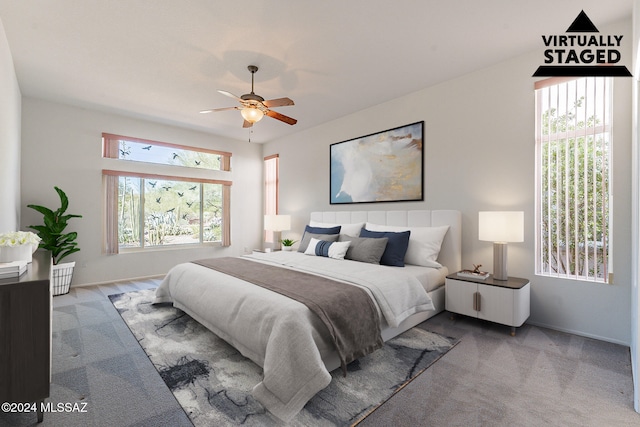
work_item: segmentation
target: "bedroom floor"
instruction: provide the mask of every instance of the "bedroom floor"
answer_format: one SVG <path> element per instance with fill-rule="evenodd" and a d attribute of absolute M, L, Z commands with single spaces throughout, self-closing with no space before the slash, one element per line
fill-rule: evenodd
<path fill-rule="evenodd" d="M 421 324 L 425 329 L 461 339 L 460 343 L 362 422 L 359 426 L 537 426 L 640 426 L 640 415 L 633 411 L 632 399 L 633 393 L 629 351 L 626 347 L 527 325 L 519 329 L 516 337 L 509 337 L 509 328 L 459 316 L 452 320 L 446 311 Z M 108 285 L 72 288 L 70 294 L 54 297 L 53 330 L 53 370 L 50 402 L 87 402 L 85 413 L 58 412 L 45 414 L 42 426 L 191 426 L 191 423 L 106 296 L 111 294 L 156 287 L 160 280 L 146 280 Z M 9 414 L 0 412 L 0 426 L 37 426 L 35 414 Z"/>
<path fill-rule="evenodd" d="M 511 337 L 509 327 L 443 312 L 419 326 L 429 330 L 461 339 L 461 342 L 358 426 L 367 427 L 396 425 L 455 426 L 609 426 L 640 426 L 640 415 L 633 410 L 633 388 L 629 347 L 622 346 L 525 324 Z"/>

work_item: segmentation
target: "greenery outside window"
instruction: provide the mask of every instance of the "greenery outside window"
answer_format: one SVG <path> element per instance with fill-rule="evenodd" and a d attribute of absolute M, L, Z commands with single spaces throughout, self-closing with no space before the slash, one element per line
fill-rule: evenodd
<path fill-rule="evenodd" d="M 195 244 L 210 242 L 221 242 L 223 213 L 222 200 L 222 184 L 214 183 L 200 183 L 175 179 L 165 180 L 131 176 L 118 176 L 118 240 L 121 248 Z"/>

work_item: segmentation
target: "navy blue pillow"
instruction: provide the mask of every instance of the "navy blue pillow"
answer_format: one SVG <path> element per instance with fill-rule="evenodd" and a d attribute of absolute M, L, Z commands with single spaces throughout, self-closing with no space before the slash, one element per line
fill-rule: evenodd
<path fill-rule="evenodd" d="M 327 234 L 331 235 L 340 233 L 341 227 L 340 225 L 333 227 L 328 228 L 322 227 L 314 227 L 307 225 L 305 229 L 305 233 L 306 232 L 317 234 Z"/>
<path fill-rule="evenodd" d="M 299 246 L 298 252 L 305 252 L 307 248 L 311 238 L 314 237 L 321 239 L 317 235 L 339 235 L 342 226 L 337 226 L 328 228 L 320 227 L 314 227 L 307 225 Z M 336 236 L 333 241 L 337 241 L 338 236 Z M 329 240 L 328 238 L 323 240 Z"/>
<path fill-rule="evenodd" d="M 404 267 L 404 259 L 408 248 L 410 233 L 410 231 L 398 232 L 386 232 L 370 231 L 363 227 L 360 233 L 360 237 L 379 238 L 387 237 L 388 241 L 385 250 L 380 260 L 381 265 Z"/>

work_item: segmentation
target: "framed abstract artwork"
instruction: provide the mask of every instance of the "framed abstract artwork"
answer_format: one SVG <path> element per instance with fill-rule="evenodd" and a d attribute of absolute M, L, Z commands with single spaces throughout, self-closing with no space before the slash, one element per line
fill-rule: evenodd
<path fill-rule="evenodd" d="M 424 201 L 423 187 L 424 161 L 423 153 L 424 122 L 422 121 L 330 145 L 330 204 L 340 204 L 415 201 Z"/>

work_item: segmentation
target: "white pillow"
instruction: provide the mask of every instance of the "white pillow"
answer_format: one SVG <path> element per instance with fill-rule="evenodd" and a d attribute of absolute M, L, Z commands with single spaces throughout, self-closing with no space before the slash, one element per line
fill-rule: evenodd
<path fill-rule="evenodd" d="M 328 257 L 335 259 L 344 259 L 345 256 L 350 244 L 350 241 L 340 242 L 329 242 L 312 238 L 311 239 L 308 246 L 304 253 L 308 255 Z"/>
<path fill-rule="evenodd" d="M 392 226 L 374 224 L 367 222 L 365 228 L 371 231 L 389 231 L 393 232 L 410 231 L 409 245 L 405 257 L 405 263 L 410 264 L 438 268 L 443 267 L 437 260 L 444 237 L 450 226 L 426 227 L 414 227 Z"/>
<path fill-rule="evenodd" d="M 324 223 L 310 220 L 309 225 L 313 227 L 324 227 L 329 228 L 337 226 L 341 226 L 340 234 L 343 234 L 354 237 L 359 237 L 360 231 L 364 225 L 364 223 L 335 224 L 333 223 Z"/>

